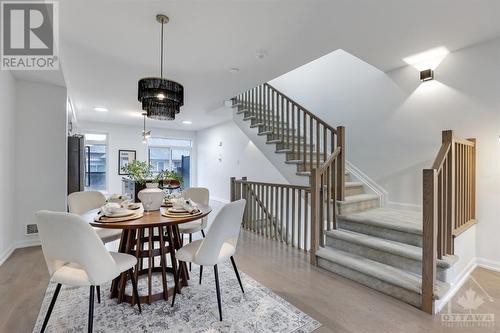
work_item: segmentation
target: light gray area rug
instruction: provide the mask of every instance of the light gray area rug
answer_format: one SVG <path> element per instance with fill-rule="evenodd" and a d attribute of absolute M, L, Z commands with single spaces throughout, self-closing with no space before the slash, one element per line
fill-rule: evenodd
<path fill-rule="evenodd" d="M 226 264 L 219 267 L 219 275 L 222 299 L 223 322 L 219 321 L 213 269 L 205 266 L 202 285 L 198 284 L 199 267 L 194 265 L 188 287 L 182 288 L 182 295 L 177 295 L 175 307 L 171 309 L 171 299 L 142 305 L 142 314 L 138 313 L 137 306 L 132 307 L 127 303 L 117 304 L 116 300 L 109 298 L 109 284 L 101 286 L 101 304 L 96 303 L 94 309 L 94 332 L 242 332 L 291 332 L 302 333 L 311 332 L 320 327 L 321 324 L 245 274 L 240 272 L 245 290 L 244 294 L 242 293 L 231 265 Z M 80 288 L 63 286 L 51 316 L 46 332 L 87 332 L 89 287 Z M 52 282 L 47 289 L 39 315 L 33 332 L 39 332 L 56 286 Z M 139 293 L 145 296 L 147 289 L 145 279 L 140 279 Z M 157 275 L 154 281 L 153 290 L 159 290 L 162 282 Z M 168 282 L 171 287 L 174 281 L 169 274 Z M 128 285 L 128 294 L 132 291 Z"/>

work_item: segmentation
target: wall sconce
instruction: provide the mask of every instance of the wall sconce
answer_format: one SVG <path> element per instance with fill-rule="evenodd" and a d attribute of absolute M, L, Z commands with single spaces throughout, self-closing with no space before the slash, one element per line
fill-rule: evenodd
<path fill-rule="evenodd" d="M 434 72 L 432 69 L 428 69 L 426 70 L 420 71 L 420 81 L 425 82 L 425 81 L 429 81 L 434 79 Z"/>

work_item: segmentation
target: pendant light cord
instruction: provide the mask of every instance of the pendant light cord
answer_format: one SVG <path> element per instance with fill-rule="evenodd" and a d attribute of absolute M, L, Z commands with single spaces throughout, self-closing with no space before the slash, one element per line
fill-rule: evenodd
<path fill-rule="evenodd" d="M 164 36 L 164 24 L 162 21 L 161 26 L 161 53 L 160 57 L 161 61 L 161 78 L 163 78 L 163 59 L 164 55 L 163 54 L 163 46 L 164 40 L 163 42 Z"/>

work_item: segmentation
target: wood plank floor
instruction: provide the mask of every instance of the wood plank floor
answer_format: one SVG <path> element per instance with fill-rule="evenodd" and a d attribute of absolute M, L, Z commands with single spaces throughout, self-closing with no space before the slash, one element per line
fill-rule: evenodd
<path fill-rule="evenodd" d="M 469 325 L 459 324 L 447 328 L 440 315 L 430 316 L 413 307 L 351 281 L 308 264 L 307 257 L 303 252 L 263 238 L 247 232 L 243 232 L 240 241 L 236 260 L 240 269 L 303 311 L 320 321 L 324 325 L 316 332 L 407 332 L 500 332 L 500 323 L 490 322 L 473 323 Z M 35 322 L 48 281 L 48 274 L 40 247 L 18 249 L 0 268 L 0 332 L 31 332 Z M 461 313 L 492 314 L 500 319 L 500 273 L 478 268 L 442 313 Z M 467 309 L 479 305 L 476 309 Z"/>

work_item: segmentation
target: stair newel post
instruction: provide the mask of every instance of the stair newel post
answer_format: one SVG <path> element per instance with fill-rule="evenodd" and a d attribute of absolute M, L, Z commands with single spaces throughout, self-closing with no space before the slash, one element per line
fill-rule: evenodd
<path fill-rule="evenodd" d="M 337 169 L 337 196 L 336 200 L 343 201 L 345 200 L 345 162 L 346 158 L 345 153 L 345 126 L 337 126 L 337 145 L 340 149 L 340 152 L 338 156 Z"/>
<path fill-rule="evenodd" d="M 317 261 L 316 252 L 318 248 L 319 228 L 318 216 L 319 214 L 319 189 L 318 185 L 317 168 L 311 170 L 310 182 L 311 186 L 311 230 L 310 253 L 310 261 L 312 265 L 317 265 Z"/>
<path fill-rule="evenodd" d="M 434 309 L 433 294 L 436 281 L 436 264 L 437 242 L 437 193 L 436 189 L 437 179 L 437 173 L 435 169 L 423 169 L 423 233 L 422 256 L 422 310 L 433 315 Z"/>
<path fill-rule="evenodd" d="M 247 177 L 242 177 L 241 182 L 237 183 L 237 187 L 236 191 L 237 193 L 238 199 L 245 199 L 247 203 L 246 202 L 245 208 L 244 215 L 244 226 L 247 227 L 248 225 L 248 209 L 247 190 L 247 185 L 246 180 L 247 182 Z"/>
<path fill-rule="evenodd" d="M 230 180 L 230 200 L 231 202 L 235 201 L 235 189 L 236 179 L 235 177 L 231 177 Z"/>

